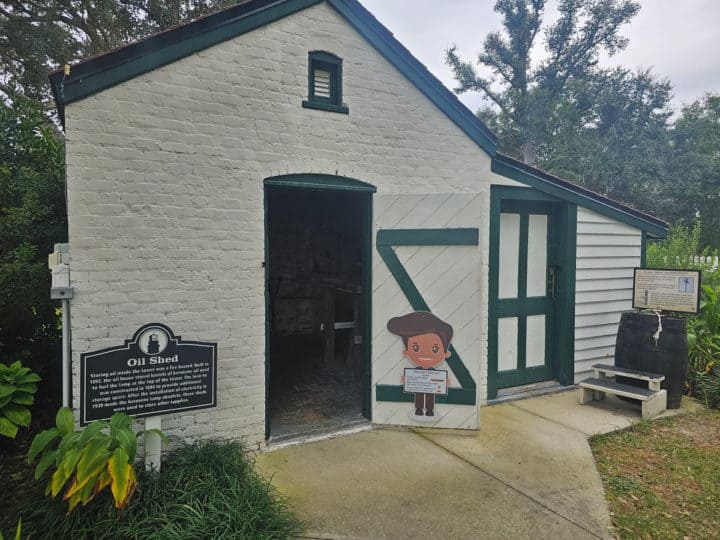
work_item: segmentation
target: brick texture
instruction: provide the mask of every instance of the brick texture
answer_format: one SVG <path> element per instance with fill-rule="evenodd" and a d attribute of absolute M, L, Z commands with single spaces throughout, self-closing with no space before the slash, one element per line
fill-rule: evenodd
<path fill-rule="evenodd" d="M 490 173 L 490 158 L 380 55 L 330 6 L 321 4 L 201 52 L 66 107 L 68 195 L 72 285 L 76 291 L 72 304 L 72 341 L 76 408 L 80 353 L 119 344 L 145 322 L 164 322 L 185 339 L 219 342 L 218 409 L 164 418 L 164 429 L 180 438 L 223 436 L 244 438 L 250 446 L 263 443 L 265 394 L 264 363 L 264 235 L 263 178 L 290 173 L 342 174 L 376 185 L 379 193 L 475 193 L 481 195 L 483 209 L 476 222 L 481 232 L 482 323 L 480 341 L 480 396 L 486 396 L 488 195 L 491 182 L 509 183 Z M 347 115 L 301 108 L 307 93 L 307 54 L 313 50 L 329 50 L 344 59 L 344 98 L 351 112 Z"/>

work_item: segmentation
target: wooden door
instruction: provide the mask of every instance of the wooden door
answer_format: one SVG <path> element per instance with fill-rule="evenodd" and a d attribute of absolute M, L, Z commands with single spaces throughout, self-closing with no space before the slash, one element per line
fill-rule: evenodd
<path fill-rule="evenodd" d="M 490 330 L 494 347 L 490 351 L 490 365 L 496 368 L 496 389 L 517 386 L 553 379 L 555 370 L 553 341 L 558 278 L 557 205 L 547 201 L 515 200 L 503 199 L 497 223 L 499 239 L 491 271 L 495 273 L 491 289 Z"/>

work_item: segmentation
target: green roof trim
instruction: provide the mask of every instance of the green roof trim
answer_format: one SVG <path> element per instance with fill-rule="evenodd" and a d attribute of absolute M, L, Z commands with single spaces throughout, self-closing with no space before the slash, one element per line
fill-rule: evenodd
<path fill-rule="evenodd" d="M 71 67 L 70 76 L 65 76 L 62 69 L 53 72 L 49 75 L 51 86 L 63 125 L 65 105 L 79 100 L 210 47 L 271 23 L 323 1 L 319 0 L 252 0 L 190 22 L 149 36 L 103 54 L 88 58 Z"/>
<path fill-rule="evenodd" d="M 320 174 L 291 174 L 267 178 L 263 181 L 265 186 L 292 188 L 314 189 L 323 190 L 356 191 L 374 193 L 378 190 L 375 186 L 349 177 Z"/>
<path fill-rule="evenodd" d="M 322 2 L 323 0 L 253 0 L 153 35 L 101 55 L 84 60 L 71 67 L 70 75 L 66 77 L 61 69 L 50 73 L 51 86 L 63 126 L 65 121 L 64 109 L 67 104 L 74 102 L 153 70 Z M 462 130 L 492 157 L 496 150 L 496 136 L 402 45 L 395 39 L 391 33 L 356 0 L 327 0 L 355 29 Z"/>
<path fill-rule="evenodd" d="M 65 106 L 222 42 L 233 38 L 325 1 L 331 6 L 441 111 L 492 158 L 492 171 L 525 184 L 545 193 L 590 209 L 645 231 L 653 238 L 665 238 L 669 232 L 667 224 L 655 218 L 504 156 L 497 154 L 497 137 L 466 107 L 369 12 L 356 0 L 252 0 L 147 37 L 104 54 L 86 59 L 72 66 L 68 76 L 61 70 L 52 71 L 49 78 L 61 121 L 65 125 Z"/>
<path fill-rule="evenodd" d="M 588 209 L 610 218 L 638 229 L 644 231 L 654 238 L 666 238 L 669 233 L 669 228 L 667 223 L 654 217 L 607 198 L 590 190 L 553 176 L 502 154 L 497 154 L 492 159 L 491 170 L 497 174 L 525 184 L 541 192 Z"/>

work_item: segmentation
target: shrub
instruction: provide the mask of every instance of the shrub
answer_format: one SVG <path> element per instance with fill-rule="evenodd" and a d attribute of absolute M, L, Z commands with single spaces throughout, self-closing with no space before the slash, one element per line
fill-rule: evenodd
<path fill-rule="evenodd" d="M 85 508 L 66 516 L 65 507 L 57 501 L 41 498 L 23 511 L 24 526 L 29 532 L 52 531 L 55 538 L 89 539 L 102 538 L 147 538 L 180 540 L 202 538 L 286 538 L 297 534 L 300 529 L 285 500 L 277 496 L 271 485 L 256 472 L 251 458 L 239 441 L 200 441 L 174 449 L 165 455 L 161 472 L 139 472 L 137 493 L 119 516 L 112 509 L 110 496 L 106 493 L 101 494 Z"/>
<path fill-rule="evenodd" d="M 689 393 L 704 400 L 708 406 L 715 407 L 720 406 L 720 290 L 704 285 L 702 289 L 701 309 L 699 315 L 688 320 L 688 330 L 689 364 L 687 382 Z"/>
<path fill-rule="evenodd" d="M 650 243 L 647 248 L 647 267 L 652 268 L 695 269 L 702 271 L 702 282 L 707 285 L 714 286 L 720 285 L 720 271 L 707 259 L 712 259 L 718 256 L 718 251 L 711 251 L 707 248 L 701 248 L 700 241 L 702 230 L 702 223 L 698 220 L 691 229 L 683 225 L 675 225 L 670 227 L 670 233 L 667 239 Z"/>
<path fill-rule="evenodd" d="M 12 438 L 16 437 L 19 427 L 30 427 L 31 415 L 29 408 L 34 402 L 34 395 L 37 390 L 37 382 L 41 380 L 39 376 L 17 361 L 9 365 L 0 363 L 0 435 Z"/>

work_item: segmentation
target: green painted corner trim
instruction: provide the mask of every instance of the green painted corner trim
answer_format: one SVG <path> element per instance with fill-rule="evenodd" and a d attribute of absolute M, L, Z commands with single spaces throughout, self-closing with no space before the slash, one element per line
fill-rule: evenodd
<path fill-rule="evenodd" d="M 641 255 L 640 260 L 641 258 L 640 267 L 643 268 L 647 268 L 647 234 L 644 230 L 641 233 Z"/>
<path fill-rule="evenodd" d="M 378 189 L 371 184 L 352 178 L 341 176 L 321 174 L 311 174 L 304 173 L 300 174 L 294 174 L 284 175 L 267 178 L 263 181 L 265 186 L 327 190 L 358 191 L 371 193 L 375 193 Z"/>
<path fill-rule="evenodd" d="M 329 4 L 334 8 L 383 56 L 392 64 L 439 109 L 490 156 L 495 155 L 497 146 L 497 136 L 474 114 L 399 42 L 395 38 L 391 32 L 386 28 L 356 0 L 328 0 Z"/>
<path fill-rule="evenodd" d="M 492 158 L 491 171 L 529 186 L 537 190 L 548 194 L 570 203 L 581 206 L 651 234 L 660 238 L 667 237 L 669 230 L 665 223 L 650 216 L 643 217 L 644 215 L 626 206 L 559 179 L 555 179 L 538 171 L 534 172 L 527 166 L 523 165 L 508 157 L 497 154 Z"/>
<path fill-rule="evenodd" d="M 449 228 L 447 229 L 384 229 L 378 230 L 377 235 L 376 242 L 378 246 L 420 246 L 443 245 L 447 246 L 454 245 L 479 245 L 479 229 L 475 228 Z"/>
<path fill-rule="evenodd" d="M 378 384 L 376 387 L 376 400 L 386 402 L 412 403 L 414 400 L 414 394 L 403 393 L 403 387 L 399 385 L 386 385 Z M 440 403 L 462 405 L 476 405 L 476 393 L 475 389 L 449 387 L 447 396 L 436 396 L 436 403 Z"/>
<path fill-rule="evenodd" d="M 328 103 L 318 102 L 320 101 L 302 100 L 302 107 L 304 108 L 344 114 L 349 114 L 349 108 L 344 105 L 336 105 Z"/>
<path fill-rule="evenodd" d="M 431 311 L 429 307 L 413 282 L 411 278 L 403 266 L 392 247 L 387 245 L 376 245 L 377 251 L 401 289 L 413 309 L 417 311 Z M 453 346 L 451 345 L 449 351 L 451 355 L 446 361 L 455 376 L 463 389 L 472 390 L 474 394 L 476 389 L 476 384 L 472 376 Z"/>
<path fill-rule="evenodd" d="M 555 325 L 554 330 L 554 349 L 557 360 L 555 376 L 562 385 L 568 386 L 574 384 L 575 317 L 576 295 L 577 231 L 577 205 L 571 204 L 564 204 L 561 210 L 558 228 L 560 274 L 558 278 L 558 294 Z"/>

